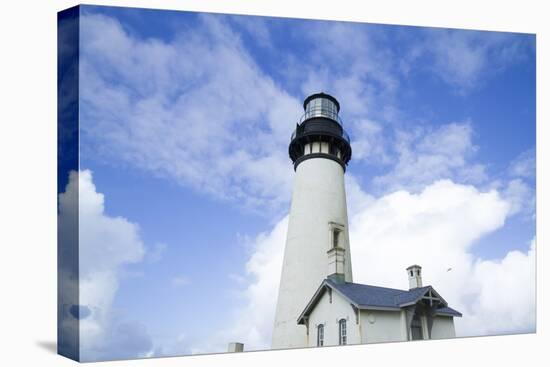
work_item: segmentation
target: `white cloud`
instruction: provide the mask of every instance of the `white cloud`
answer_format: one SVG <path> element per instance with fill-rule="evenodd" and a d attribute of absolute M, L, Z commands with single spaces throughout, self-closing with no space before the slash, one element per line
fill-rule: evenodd
<path fill-rule="evenodd" d="M 356 282 L 400 288 L 407 288 L 407 279 L 404 269 L 415 262 L 423 266 L 424 283 L 433 285 L 451 305 L 463 313 L 464 317 L 456 320 L 457 334 L 462 336 L 534 331 L 535 292 L 534 247 L 529 252 L 511 251 L 502 259 L 489 261 L 476 258 L 473 254 L 474 247 L 483 245 L 482 237 L 501 228 L 512 213 L 513 205 L 495 191 L 482 192 L 472 186 L 459 185 L 447 179 L 428 185 L 418 195 L 402 190 L 379 198 L 350 220 L 354 276 Z M 501 320 L 512 320 L 505 323 Z"/>
<path fill-rule="evenodd" d="M 484 166 L 469 162 L 477 149 L 472 140 L 473 131 L 469 122 L 443 124 L 435 129 L 418 128 L 413 131 L 398 131 L 395 144 L 395 148 L 397 155 L 397 161 L 391 170 L 387 173 L 374 178 L 373 182 L 376 186 L 384 188 L 386 192 L 404 188 L 410 190 L 417 191 L 438 179 L 449 178 L 460 182 L 471 183 L 480 183 L 487 179 Z"/>
<path fill-rule="evenodd" d="M 464 335 L 485 335 L 507 333 L 534 332 L 536 327 L 536 268 L 535 239 L 532 239 L 529 252 L 511 251 L 503 258 L 498 260 L 477 260 L 473 267 L 472 284 L 476 297 L 471 304 L 466 304 L 465 312 L 472 312 L 457 324 L 457 333 Z"/>
<path fill-rule="evenodd" d="M 377 163 L 390 163 L 391 161 L 389 154 L 386 150 L 388 144 L 387 139 L 383 134 L 383 130 L 379 123 L 368 119 L 356 119 L 354 122 L 352 143 L 353 149 L 353 157 L 354 161 L 368 160 L 372 162 L 377 161 Z"/>
<path fill-rule="evenodd" d="M 457 88 L 458 92 L 462 94 L 468 92 L 482 84 L 489 78 L 521 59 L 529 49 L 529 45 L 523 40 L 516 38 L 512 35 L 501 32 L 487 32 L 456 30 L 437 30 L 424 30 L 424 36 L 412 44 L 407 56 L 401 62 L 401 69 L 407 74 L 416 69 L 430 71 L 446 83 Z"/>
<path fill-rule="evenodd" d="M 171 337 L 171 338 L 158 342 L 155 350 L 150 353 L 147 357 L 161 357 L 176 356 L 190 354 L 193 352 L 187 347 L 190 343 L 189 337 L 186 333 L 181 333 L 175 337 Z"/>
<path fill-rule="evenodd" d="M 496 191 L 480 192 L 473 187 L 456 184 L 449 180 L 441 180 L 429 185 L 417 194 L 404 191 L 398 191 L 379 198 L 350 220 L 350 238 L 354 263 L 355 281 L 373 283 L 391 287 L 403 287 L 406 282 L 405 268 L 413 263 L 418 263 L 425 268 L 424 274 L 428 283 L 437 280 L 448 279 L 441 292 L 448 295 L 450 285 L 458 287 L 463 283 L 463 279 L 455 279 L 458 275 L 468 271 L 471 260 L 470 249 L 482 236 L 499 228 L 503 225 L 509 210 L 509 204 L 504 201 Z M 453 268 L 452 279 L 446 272 L 449 267 Z"/>
<path fill-rule="evenodd" d="M 535 210 L 535 194 L 534 189 L 523 180 L 517 178 L 509 181 L 504 189 L 503 194 L 510 203 L 511 205 L 512 215 L 521 212 L 526 213 L 529 218 L 534 218 Z"/>
<path fill-rule="evenodd" d="M 393 66 L 391 49 L 387 46 L 378 41 L 384 38 L 384 34 L 371 25 L 362 25 L 344 22 L 316 22 L 303 25 L 302 33 L 306 40 L 316 46 L 309 50 L 311 57 L 304 63 L 309 69 L 307 79 L 301 90 L 306 94 L 329 87 L 345 102 L 346 109 L 354 114 L 366 111 L 367 103 L 371 100 L 363 97 L 375 97 L 380 94 L 391 94 L 397 89 L 399 82 L 392 70 Z"/>
<path fill-rule="evenodd" d="M 506 174 L 508 180 L 504 181 L 497 180 L 493 183 L 494 187 L 498 188 L 502 191 L 503 195 L 511 204 L 511 214 L 516 214 L 525 220 L 534 220 L 536 213 L 535 170 L 535 149 L 529 149 L 519 154 L 509 165 Z"/>
<path fill-rule="evenodd" d="M 242 44 L 240 38 L 227 23 L 214 16 L 200 16 L 196 27 L 168 42 L 155 39 L 140 40 L 125 30 L 117 20 L 101 15 L 84 15 L 82 19 L 82 46 L 81 71 L 82 80 L 81 107 L 83 136 L 89 142 L 85 147 L 97 158 L 113 164 L 130 164 L 219 198 L 236 201 L 263 211 L 276 208 L 289 196 L 292 169 L 286 153 L 286 146 L 300 107 L 299 102 L 287 94 L 259 69 Z"/>
<path fill-rule="evenodd" d="M 242 16 L 238 15 L 236 16 L 232 16 L 230 19 L 246 31 L 250 35 L 252 40 L 258 44 L 259 46 L 271 49 L 273 48 L 273 41 L 271 37 L 271 32 L 268 23 L 264 17 L 254 16 Z"/>
<path fill-rule="evenodd" d="M 509 171 L 510 175 L 514 177 L 529 178 L 533 178 L 535 175 L 536 164 L 535 155 L 535 149 L 530 149 L 523 152 L 515 159 L 514 159 L 510 165 Z"/>
<path fill-rule="evenodd" d="M 289 134 L 300 110 L 300 104 L 264 73 L 242 42 L 243 34 L 230 27 L 235 24 L 265 46 L 272 42 L 269 28 L 263 18 L 231 17 L 228 23 L 216 16 L 201 16 L 198 22 L 170 41 L 155 39 L 140 40 L 114 19 L 100 15 L 87 15 L 83 17 L 82 82 L 82 101 L 83 131 L 96 142 L 89 146 L 94 156 L 113 162 L 113 157 L 216 197 L 233 200 L 255 208 L 277 208 L 290 197 L 291 170 L 286 153 Z M 388 34 L 374 26 L 339 22 L 309 22 L 296 29 L 302 40 L 313 45 L 306 60 L 298 60 L 290 48 L 286 57 L 293 69 L 285 83 L 293 85 L 297 83 L 303 95 L 322 90 L 336 94 L 342 102 L 346 126 L 353 134 L 354 159 L 388 164 L 389 156 L 383 130 L 402 117 L 395 101 L 399 85 L 398 67 L 415 69 L 420 63 L 451 84 L 467 90 L 482 76 L 503 68 L 520 58 L 527 45 L 510 35 L 448 30 L 426 31 L 421 38 L 412 41 L 408 57 L 399 66 L 396 51 L 388 46 Z M 461 163 L 450 154 L 424 155 L 415 163 L 422 176 L 436 169 L 436 174 Z M 475 184 L 486 176 L 483 165 L 469 165 L 460 168 L 460 177 L 450 176 L 456 180 Z M 425 177 L 422 183 L 427 184 L 432 179 L 446 176 Z"/>
<path fill-rule="evenodd" d="M 362 191 L 353 177 L 347 177 L 348 197 L 352 203 L 349 211 L 351 248 L 355 282 L 405 289 L 408 285 L 404 268 L 414 263 L 422 264 L 424 283 L 433 285 L 451 305 L 463 313 L 464 317 L 456 320 L 457 334 L 462 336 L 534 331 L 535 292 L 534 247 L 528 252 L 510 251 L 502 260 L 481 260 L 472 254 L 473 247 L 481 245 L 480 239 L 502 227 L 510 214 L 511 206 L 496 190 L 482 192 L 471 186 L 457 184 L 449 180 L 440 180 L 428 185 L 419 193 L 400 191 L 374 198 Z M 249 302 L 241 311 L 245 316 L 219 335 L 219 340 L 244 342 L 247 350 L 269 348 L 284 247 L 287 222 L 286 218 L 277 223 L 270 233 L 260 235 L 256 240 L 255 249 L 246 267 L 251 282 L 244 294 Z"/>
<path fill-rule="evenodd" d="M 275 314 L 275 304 L 278 292 L 288 220 L 287 216 L 275 224 L 274 228 L 270 232 L 259 234 L 253 241 L 252 253 L 246 264 L 245 278 L 249 283 L 242 293 L 245 303 L 243 307 L 238 307 L 233 315 L 232 319 L 208 340 L 191 343 L 191 353 L 203 353 L 222 352 L 226 351 L 228 342 L 244 342 L 246 351 L 253 350 L 266 349 L 270 347 L 272 330 Z"/>
<path fill-rule="evenodd" d="M 119 284 L 119 273 L 124 265 L 142 261 L 145 251 L 144 245 L 139 235 L 139 226 L 121 217 L 111 217 L 104 212 L 104 195 L 97 192 L 90 171 L 85 170 L 78 173 L 72 170 L 65 192 L 60 194 L 59 203 L 60 239 L 65 252 L 78 244 L 78 286 L 78 305 L 67 305 L 67 309 L 77 307 L 81 309 L 79 324 L 80 346 L 80 359 L 86 361 L 98 360 L 104 358 L 123 358 L 138 357 L 152 349 L 152 344 L 144 326 L 113 317 L 112 306 Z M 74 313 L 65 313 L 62 318 L 75 317 Z M 78 243 L 70 242 L 75 236 L 77 230 Z M 60 270 L 61 276 L 67 276 L 64 268 Z M 122 350 L 113 349 L 118 344 Z M 65 262 L 64 266 L 71 265 Z M 133 332 L 128 334 L 128 329 Z"/>
<path fill-rule="evenodd" d="M 283 246 L 281 246 L 281 239 L 286 238 L 288 222 L 288 216 L 277 223 L 273 230 L 269 233 L 260 234 L 256 239 L 255 244 L 255 251 L 249 260 L 246 265 L 246 274 L 255 280 L 248 287 L 246 291 L 247 297 L 250 301 L 238 324 L 248 332 L 247 340 L 251 348 L 260 348 L 261 346 L 271 342 L 271 329 L 275 315 L 275 306 L 272 300 L 278 294 L 278 290 L 280 279 L 280 270 L 282 266 L 283 258 Z M 248 329 L 253 324 L 253 330 Z"/>

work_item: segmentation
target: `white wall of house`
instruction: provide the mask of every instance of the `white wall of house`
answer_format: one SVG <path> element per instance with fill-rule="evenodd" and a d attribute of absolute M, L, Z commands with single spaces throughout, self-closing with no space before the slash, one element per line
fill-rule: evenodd
<path fill-rule="evenodd" d="M 343 318 L 347 320 L 346 324 L 347 328 L 347 344 L 357 344 L 361 343 L 359 326 L 356 322 L 356 316 L 351 304 L 335 291 L 332 291 L 332 303 L 330 303 L 330 296 L 328 290 L 322 297 L 312 312 L 309 317 L 309 325 L 308 346 L 317 346 L 317 327 L 320 323 L 324 325 L 324 346 L 339 344 L 339 320 Z"/>
<path fill-rule="evenodd" d="M 403 341 L 407 340 L 405 325 L 402 320 L 405 314 L 401 311 L 389 311 L 367 310 L 361 310 L 360 313 L 362 343 L 375 343 L 380 342 Z"/>
<path fill-rule="evenodd" d="M 338 321 L 343 318 L 347 320 L 347 344 L 358 344 L 403 341 L 408 340 L 406 317 L 406 311 L 360 310 L 356 324 L 356 315 L 350 303 L 336 291 L 332 290 L 332 303 L 329 291 L 325 292 L 309 316 L 309 334 L 307 338 L 307 346 L 313 347 L 317 345 L 317 325 L 324 324 L 324 346 L 339 345 L 339 326 Z M 455 331 L 453 317 L 441 316 L 436 316 L 433 323 L 431 335 L 431 339 L 455 338 Z M 426 316 L 421 316 L 423 338 L 428 339 L 428 324 Z"/>
<path fill-rule="evenodd" d="M 435 339 L 454 338 L 456 334 L 455 333 L 454 322 L 453 317 L 443 316 L 436 316 L 433 323 L 432 327 L 431 338 Z"/>

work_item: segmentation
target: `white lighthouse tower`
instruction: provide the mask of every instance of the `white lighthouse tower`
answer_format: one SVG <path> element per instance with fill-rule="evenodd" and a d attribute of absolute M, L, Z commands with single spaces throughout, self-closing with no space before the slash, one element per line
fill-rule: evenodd
<path fill-rule="evenodd" d="M 348 135 L 344 130 L 338 114 L 340 109 L 338 101 L 333 97 L 323 92 L 307 97 L 304 102 L 304 113 L 292 135 L 288 153 L 294 164 L 295 178 L 281 278 L 272 341 L 272 348 L 290 348 L 307 346 L 307 331 L 305 325 L 298 325 L 297 321 L 300 314 L 321 282 L 328 277 L 336 281 L 352 282 L 352 271 L 349 245 L 348 224 L 344 178 L 346 167 L 352 153 Z"/>

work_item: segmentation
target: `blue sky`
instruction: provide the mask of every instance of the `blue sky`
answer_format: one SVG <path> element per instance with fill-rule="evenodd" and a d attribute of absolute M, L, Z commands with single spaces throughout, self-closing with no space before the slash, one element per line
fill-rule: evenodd
<path fill-rule="evenodd" d="M 90 360 L 224 351 L 228 341 L 242 340 L 248 350 L 268 348 L 294 170 L 286 152 L 290 135 L 301 114 L 301 102 L 307 95 L 323 90 L 339 99 L 342 118 L 352 140 L 353 156 L 346 173 L 354 281 L 406 288 L 405 265 L 422 261 L 428 281 L 466 316 L 456 328 L 460 336 L 534 331 L 535 35 L 260 17 L 219 15 L 109 7 L 81 6 L 81 13 L 80 117 L 81 175 L 94 219 L 99 221 L 87 243 L 99 249 L 84 277 L 91 309 L 101 310 L 86 319 L 81 347 L 84 359 Z M 127 247 L 109 269 L 93 267 L 114 248 L 101 251 L 103 233 L 117 233 L 119 224 Z M 495 305 L 509 291 L 526 295 L 510 308 Z M 440 272 L 451 263 L 457 269 L 451 275 Z M 514 320 L 507 326 L 498 321 L 504 316 Z M 372 227 L 389 229 L 373 236 Z M 397 220 L 398 214 L 408 218 L 405 225 Z M 531 284 L 527 288 L 508 278 Z M 383 257 L 385 269 L 376 267 Z"/>

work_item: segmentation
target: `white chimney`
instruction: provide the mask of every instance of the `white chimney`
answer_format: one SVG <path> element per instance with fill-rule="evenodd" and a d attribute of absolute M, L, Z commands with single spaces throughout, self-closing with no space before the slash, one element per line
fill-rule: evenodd
<path fill-rule="evenodd" d="M 417 265 L 411 265 L 406 269 L 407 271 L 409 282 L 409 289 L 413 289 L 415 288 L 422 287 L 422 285 L 421 266 Z"/>
<path fill-rule="evenodd" d="M 228 344 L 228 352 L 243 352 L 244 348 L 244 344 L 242 343 L 236 342 L 232 342 Z"/>

